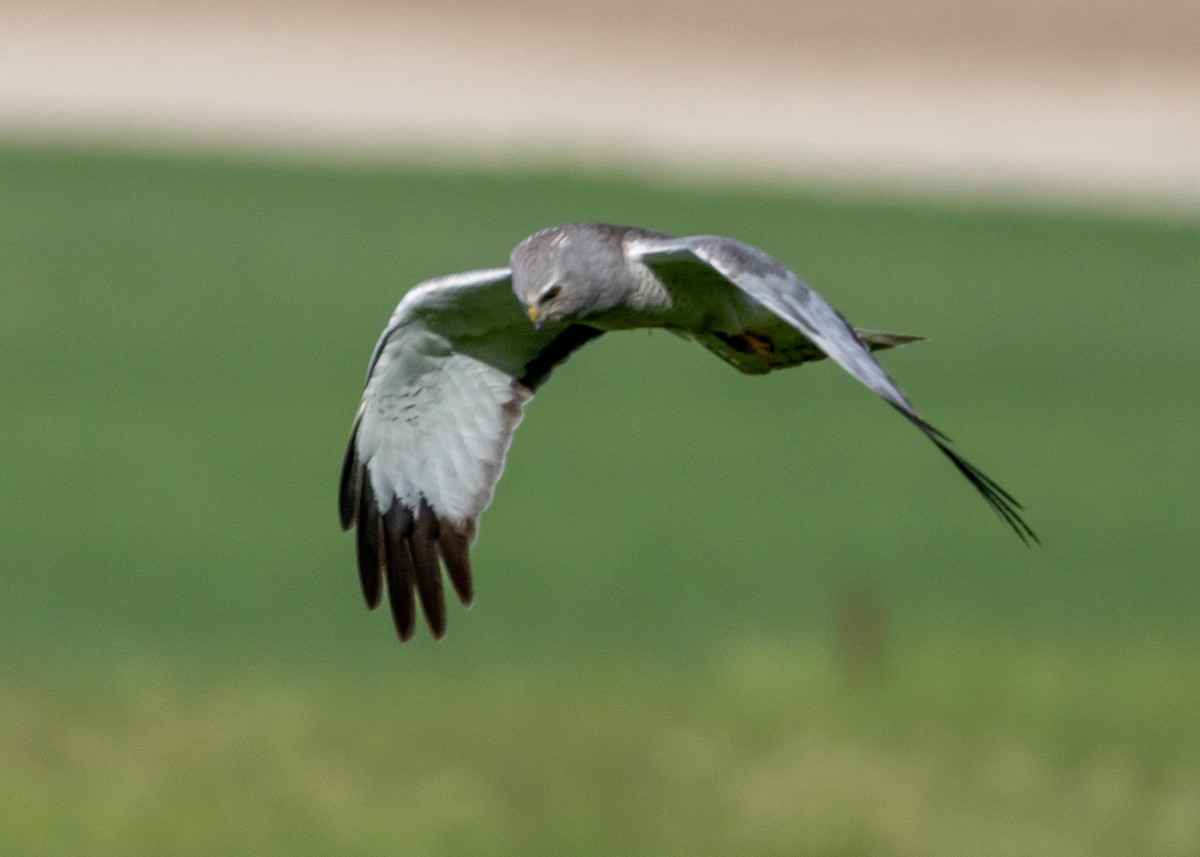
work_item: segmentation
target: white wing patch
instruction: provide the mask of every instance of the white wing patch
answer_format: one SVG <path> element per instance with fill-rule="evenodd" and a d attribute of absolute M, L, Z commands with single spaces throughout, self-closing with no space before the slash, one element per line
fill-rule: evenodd
<path fill-rule="evenodd" d="M 474 534 L 476 520 L 489 504 L 523 406 L 532 395 L 510 376 L 478 360 L 455 351 L 451 341 L 415 323 L 395 331 L 379 355 L 364 395 L 358 431 L 358 456 L 366 468 L 382 514 L 396 498 L 409 508 L 417 508 L 421 496 L 443 518 Z"/>

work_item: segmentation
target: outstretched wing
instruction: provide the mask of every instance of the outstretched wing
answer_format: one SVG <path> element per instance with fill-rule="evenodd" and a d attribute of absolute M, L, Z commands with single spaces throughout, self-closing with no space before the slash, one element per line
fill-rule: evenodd
<path fill-rule="evenodd" d="M 400 303 L 371 355 L 363 398 L 355 418 L 341 476 L 339 508 L 343 529 L 357 528 L 357 557 L 362 587 L 369 609 L 380 604 L 385 583 L 398 636 L 406 641 L 415 631 L 415 594 L 435 638 L 443 636 L 447 619 L 440 567 L 443 563 L 458 597 L 469 606 L 473 593 L 468 551 L 480 516 L 490 501 L 523 406 L 553 367 L 601 331 L 577 325 L 537 330 L 529 323 L 512 291 L 510 269 L 496 268 L 437 278 L 413 288 Z"/>
<path fill-rule="evenodd" d="M 685 238 L 641 238 L 631 245 L 630 254 L 652 268 L 677 299 L 729 304 L 728 288 L 711 289 L 714 281 L 735 286 L 741 293 L 797 329 L 853 377 L 880 395 L 915 425 L 943 452 L 1026 544 L 1039 539 L 1018 512 L 1022 505 L 1002 488 L 952 449 L 948 438 L 924 420 L 840 314 L 791 271 L 760 250 L 721 236 L 697 236 Z"/>

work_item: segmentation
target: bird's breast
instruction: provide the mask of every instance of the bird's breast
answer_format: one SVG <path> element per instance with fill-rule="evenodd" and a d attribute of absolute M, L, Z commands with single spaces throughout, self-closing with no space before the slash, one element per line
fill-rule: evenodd
<path fill-rule="evenodd" d="M 586 319 L 586 323 L 607 330 L 614 330 L 674 326 L 675 307 L 670 293 L 646 265 L 639 263 L 634 263 L 626 269 L 626 276 L 620 286 L 623 292 L 623 299 L 615 306 L 590 315 Z"/>

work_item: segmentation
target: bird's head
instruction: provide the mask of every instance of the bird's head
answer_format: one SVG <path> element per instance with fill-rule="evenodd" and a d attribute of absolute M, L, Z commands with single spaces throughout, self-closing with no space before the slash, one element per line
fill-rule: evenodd
<path fill-rule="evenodd" d="M 528 317 L 539 329 L 544 325 L 555 322 L 574 320 L 568 315 L 570 302 L 563 295 L 564 287 L 557 277 L 552 280 L 531 290 L 528 295 L 520 298 Z"/>
<path fill-rule="evenodd" d="M 624 297 L 617 277 L 624 269 L 624 259 L 619 243 L 610 242 L 607 235 L 591 224 L 569 224 L 544 230 L 522 241 L 512 252 L 513 289 L 531 321 L 538 327 L 558 322 L 569 323 L 584 321 L 619 304 Z"/>

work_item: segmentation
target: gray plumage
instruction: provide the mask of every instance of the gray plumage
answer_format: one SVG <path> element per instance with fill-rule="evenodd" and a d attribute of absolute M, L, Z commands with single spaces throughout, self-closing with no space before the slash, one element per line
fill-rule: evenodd
<path fill-rule="evenodd" d="M 829 304 L 788 269 L 756 248 L 720 236 L 675 237 L 631 227 L 576 222 L 544 229 L 515 246 L 508 266 L 447 276 L 424 282 L 405 295 L 373 351 L 342 472 L 339 506 L 343 528 L 356 527 L 360 578 L 369 608 L 379 605 L 385 581 L 398 635 L 406 640 L 414 633 L 414 601 L 418 601 L 435 638 L 444 634 L 446 618 L 440 566 L 444 564 L 460 599 L 469 605 L 472 589 L 468 549 L 501 472 L 511 437 L 526 403 L 552 370 L 576 349 L 607 331 L 659 327 L 696 341 L 744 373 L 760 374 L 828 357 L 883 398 L 927 436 L 1026 544 L 1037 541 L 1013 497 L 951 449 L 948 439 L 925 421 L 870 353 L 920 339 L 853 328 Z"/>

